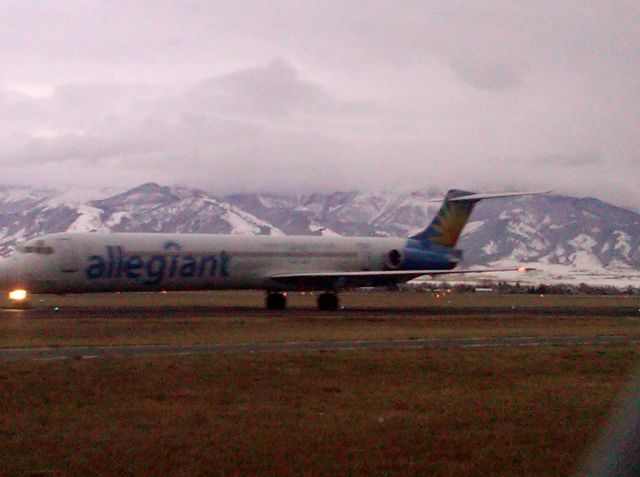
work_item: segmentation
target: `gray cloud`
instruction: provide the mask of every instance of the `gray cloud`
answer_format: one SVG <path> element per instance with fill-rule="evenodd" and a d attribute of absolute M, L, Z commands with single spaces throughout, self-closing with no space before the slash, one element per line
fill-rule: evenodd
<path fill-rule="evenodd" d="M 577 151 L 572 153 L 568 153 L 550 154 L 535 158 L 532 160 L 532 164 L 547 167 L 559 166 L 566 167 L 588 167 L 592 166 L 603 165 L 605 161 L 601 154 L 596 151 L 577 152 Z"/>
<path fill-rule="evenodd" d="M 195 185 L 219 193 L 246 190 L 412 189 L 432 186 L 501 189 L 508 187 L 547 188 L 579 195 L 591 194 L 640 208 L 636 190 L 640 170 L 638 134 L 640 130 L 640 28 L 637 2 L 512 2 L 508 1 L 464 2 L 329 1 L 320 3 L 263 2 L 242 0 L 228 4 L 202 1 L 76 2 L 62 0 L 55 3 L 1 2 L 0 50 L 3 60 L 0 79 L 0 170 L 6 182 L 71 183 L 78 185 L 132 185 L 148 180 Z"/>

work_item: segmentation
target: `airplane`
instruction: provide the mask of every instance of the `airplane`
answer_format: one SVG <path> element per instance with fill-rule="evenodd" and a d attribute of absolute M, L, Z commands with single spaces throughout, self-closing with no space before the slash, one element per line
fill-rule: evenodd
<path fill-rule="evenodd" d="M 320 310 L 335 310 L 339 308 L 338 291 L 362 287 L 383 286 L 392 287 L 424 275 L 434 276 L 453 273 L 473 273 L 526 270 L 514 268 L 474 270 L 455 270 L 462 259 L 462 250 L 454 248 L 476 204 L 483 199 L 539 194 L 545 192 L 520 192 L 485 194 L 453 189 L 447 192 L 441 207 L 427 228 L 407 238 L 370 237 L 250 236 L 199 234 L 133 233 L 58 233 L 45 235 L 28 241 L 0 265 L 0 290 L 10 291 L 10 298 L 23 301 L 29 293 L 52 293 L 56 294 L 112 292 L 232 289 L 259 289 L 267 291 L 265 307 L 270 310 L 286 309 L 286 291 L 318 291 L 317 305 Z"/>

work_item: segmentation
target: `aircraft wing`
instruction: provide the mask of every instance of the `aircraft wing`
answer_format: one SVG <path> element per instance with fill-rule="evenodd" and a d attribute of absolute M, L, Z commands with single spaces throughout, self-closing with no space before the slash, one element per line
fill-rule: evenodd
<path fill-rule="evenodd" d="M 474 269 L 431 270 L 372 271 L 343 271 L 321 272 L 289 273 L 270 275 L 271 279 L 284 285 L 291 285 L 295 288 L 315 289 L 330 288 L 352 288 L 368 286 L 381 286 L 408 281 L 424 275 L 435 276 L 447 274 L 461 274 L 499 272 L 511 272 L 515 271 L 524 272 L 535 270 L 534 268 L 521 267 L 517 268 Z"/>

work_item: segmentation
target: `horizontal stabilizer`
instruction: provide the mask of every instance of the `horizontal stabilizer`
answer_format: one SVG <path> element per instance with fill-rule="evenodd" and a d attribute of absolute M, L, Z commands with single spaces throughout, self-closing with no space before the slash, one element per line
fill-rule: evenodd
<path fill-rule="evenodd" d="M 518 196 L 533 195 L 537 195 L 550 193 L 552 191 L 533 191 L 529 192 L 519 192 L 497 193 L 475 193 L 447 199 L 451 202 L 471 201 L 494 198 L 501 198 Z"/>

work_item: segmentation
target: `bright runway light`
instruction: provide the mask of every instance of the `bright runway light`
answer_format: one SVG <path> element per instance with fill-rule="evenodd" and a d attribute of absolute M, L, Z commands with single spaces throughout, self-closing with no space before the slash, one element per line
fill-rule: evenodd
<path fill-rule="evenodd" d="M 523 273 L 528 271 L 527 267 L 523 266 L 519 267 L 518 270 L 519 272 L 523 272 Z"/>
<path fill-rule="evenodd" d="M 18 290 L 14 290 L 9 293 L 9 297 L 11 300 L 20 301 L 26 299 L 27 295 L 27 291 L 23 289 L 16 289 Z"/>

